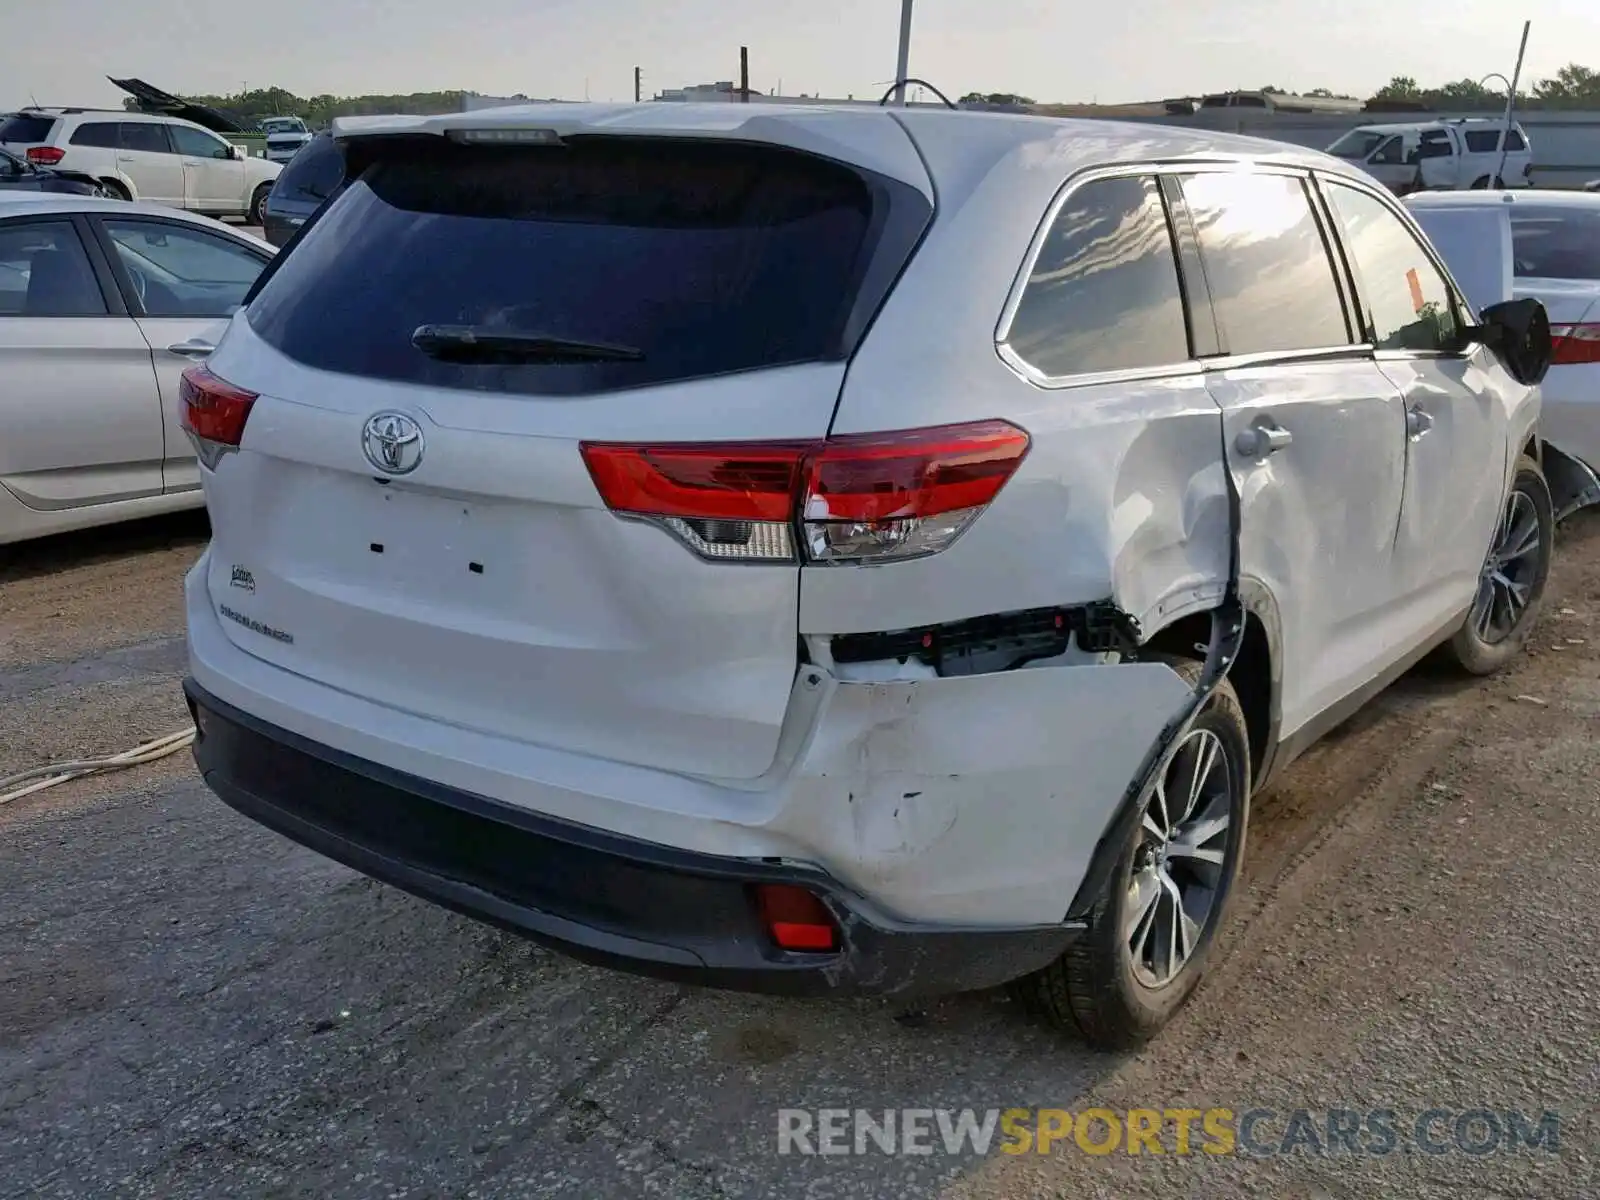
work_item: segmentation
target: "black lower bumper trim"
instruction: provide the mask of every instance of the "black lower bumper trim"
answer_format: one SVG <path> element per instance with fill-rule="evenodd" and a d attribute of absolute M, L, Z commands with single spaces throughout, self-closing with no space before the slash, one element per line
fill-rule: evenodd
<path fill-rule="evenodd" d="M 1008 930 L 898 924 L 820 870 L 765 860 L 732 859 L 672 849 L 547 817 L 349 756 L 261 721 L 211 696 L 191 679 L 183 685 L 197 725 L 194 758 L 207 785 L 235 810 L 319 853 L 423 898 L 514 931 L 584 961 L 686 983 L 786 995 L 898 995 L 947 993 L 994 986 L 1052 962 L 1082 930 L 1078 923 Z M 782 952 L 767 937 L 753 899 L 754 884 L 799 883 L 821 896 L 841 927 L 841 949 L 832 954 Z"/>

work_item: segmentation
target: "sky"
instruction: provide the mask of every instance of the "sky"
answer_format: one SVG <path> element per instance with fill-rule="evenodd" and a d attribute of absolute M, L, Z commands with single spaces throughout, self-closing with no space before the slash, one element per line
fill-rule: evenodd
<path fill-rule="evenodd" d="M 495 95 L 632 100 L 634 66 L 642 67 L 646 96 L 662 88 L 737 78 L 739 46 L 750 47 L 751 88 L 834 97 L 879 95 L 894 75 L 901 0 L 465 0 L 293 0 L 208 4 L 190 0 L 47 0 L 29 6 L 0 44 L 0 104 L 119 105 L 122 95 L 104 76 L 136 76 L 174 93 L 215 94 L 275 84 L 299 95 L 385 93 L 461 89 Z M 1020 93 L 1041 101 L 1118 103 L 1265 85 L 1368 95 L 1396 74 L 1427 84 L 1512 70 L 1522 19 L 1533 21 L 1524 75 L 1537 80 L 1573 60 L 1600 70 L 1600 0 L 1332 0 L 915 0 L 909 71 L 954 96 L 970 91 Z"/>

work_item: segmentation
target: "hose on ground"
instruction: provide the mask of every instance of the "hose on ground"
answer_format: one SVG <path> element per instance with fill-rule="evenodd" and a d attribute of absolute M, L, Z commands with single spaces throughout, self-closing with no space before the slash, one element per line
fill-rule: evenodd
<path fill-rule="evenodd" d="M 24 796 L 86 776 L 130 768 L 164 758 L 185 748 L 193 742 L 195 730 L 190 726 L 110 757 L 62 762 L 43 766 L 0 778 L 0 806 Z"/>

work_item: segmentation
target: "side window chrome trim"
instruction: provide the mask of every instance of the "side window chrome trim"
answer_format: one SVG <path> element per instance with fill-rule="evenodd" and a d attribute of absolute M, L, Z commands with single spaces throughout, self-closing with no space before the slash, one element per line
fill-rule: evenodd
<path fill-rule="evenodd" d="M 1050 376 L 1025 361 L 1006 342 L 996 345 L 996 351 L 1004 363 L 1027 382 L 1043 389 L 1060 390 L 1106 384 L 1154 381 L 1200 375 L 1204 369 L 1203 363 L 1194 360 L 1172 364 L 1113 371 L 1087 372 L 1056 376 Z"/>
<path fill-rule="evenodd" d="M 1371 344 L 1354 344 L 1289 351 L 1271 351 L 1249 354 L 1220 356 L 1204 360 L 1200 365 L 1208 373 L 1233 369 L 1326 361 L 1330 362 L 1351 361 L 1376 361 L 1377 353 Z"/>

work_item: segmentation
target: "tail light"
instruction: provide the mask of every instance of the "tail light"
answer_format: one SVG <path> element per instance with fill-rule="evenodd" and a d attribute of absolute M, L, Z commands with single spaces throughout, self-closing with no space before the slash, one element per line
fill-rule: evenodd
<path fill-rule="evenodd" d="M 868 435 L 848 435 L 812 442 L 657 444 L 583 443 L 582 454 L 602 498 L 615 513 L 663 525 L 704 558 L 763 563 L 795 561 L 797 537 L 805 560 L 818 563 L 879 563 L 927 556 L 947 548 L 994 499 L 1028 451 L 1029 435 L 1006 421 L 987 422 Z"/>
<path fill-rule="evenodd" d="M 831 914 L 818 896 L 802 887 L 788 884 L 764 884 L 755 887 L 757 902 L 766 931 L 776 945 L 783 950 L 805 952 L 830 952 L 838 949 L 838 931 Z"/>
<path fill-rule="evenodd" d="M 25 154 L 28 162 L 41 166 L 53 166 L 61 162 L 66 152 L 62 148 L 54 146 L 35 146 L 27 148 Z"/>
<path fill-rule="evenodd" d="M 1552 365 L 1600 364 L 1600 323 L 1567 324 L 1552 326 L 1553 344 Z"/>
<path fill-rule="evenodd" d="M 214 470 L 225 454 L 238 448 L 256 395 L 232 385 L 212 372 L 204 365 L 197 364 L 184 369 L 180 384 L 180 414 L 182 426 L 194 445 L 200 461 L 208 468 Z"/>

